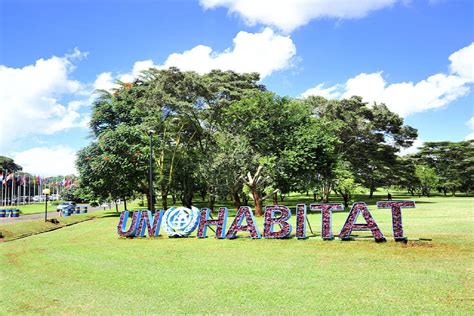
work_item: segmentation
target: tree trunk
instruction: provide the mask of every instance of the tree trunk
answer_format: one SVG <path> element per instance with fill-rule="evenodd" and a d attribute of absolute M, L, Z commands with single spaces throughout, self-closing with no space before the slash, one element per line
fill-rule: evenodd
<path fill-rule="evenodd" d="M 317 194 L 315 193 L 313 193 L 313 201 L 316 202 L 317 198 Z"/>
<path fill-rule="evenodd" d="M 246 206 L 250 205 L 249 204 L 249 199 L 248 195 L 244 194 L 242 194 L 242 204 Z"/>
<path fill-rule="evenodd" d="M 163 190 L 162 188 L 161 194 L 162 202 L 162 206 L 164 210 L 167 210 L 168 208 L 167 201 L 167 197 L 168 193 L 167 190 Z"/>
<path fill-rule="evenodd" d="M 127 199 L 123 198 L 124 204 L 124 210 L 127 210 L 127 205 L 126 200 Z"/>
<path fill-rule="evenodd" d="M 331 192 L 330 186 L 324 186 L 323 191 L 323 201 L 324 203 L 328 203 L 329 202 L 329 198 L 330 190 Z"/>
<path fill-rule="evenodd" d="M 212 213 L 214 210 L 215 200 L 215 196 L 211 194 L 209 194 L 208 199 L 208 207 L 211 211 Z"/>
<path fill-rule="evenodd" d="M 119 204 L 115 203 L 116 213 L 118 213 L 118 205 Z"/>
<path fill-rule="evenodd" d="M 278 192 L 275 192 L 273 195 L 273 203 L 274 205 L 278 205 Z"/>
<path fill-rule="evenodd" d="M 241 207 L 241 202 L 239 194 L 239 190 L 233 190 L 232 195 L 233 203 L 234 205 L 237 209 Z"/>
<path fill-rule="evenodd" d="M 350 196 L 349 194 L 342 194 L 342 195 L 344 202 L 344 206 L 347 208 L 349 206 Z"/>
<path fill-rule="evenodd" d="M 256 190 L 252 190 L 252 194 L 255 206 L 255 215 L 257 216 L 261 216 L 263 215 L 262 206 L 262 202 L 261 198 Z"/>
<path fill-rule="evenodd" d="M 332 189 L 331 180 L 332 179 L 327 179 L 323 181 L 323 185 L 322 200 L 324 203 L 328 203 L 329 201 L 329 197 Z"/>
<path fill-rule="evenodd" d="M 189 208 L 191 207 L 192 203 L 193 195 L 193 191 L 188 188 L 188 189 L 185 190 L 185 192 L 183 192 L 182 201 L 183 205 Z"/>
<path fill-rule="evenodd" d="M 373 194 L 375 190 L 373 187 L 371 187 L 369 188 L 370 192 L 369 190 L 370 194 L 369 192 L 369 198 L 373 198 Z"/>

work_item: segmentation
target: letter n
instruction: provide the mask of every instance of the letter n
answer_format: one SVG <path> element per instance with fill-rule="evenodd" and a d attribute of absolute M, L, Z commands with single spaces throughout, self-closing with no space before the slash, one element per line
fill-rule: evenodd
<path fill-rule="evenodd" d="M 292 228 L 288 221 L 291 216 L 291 211 L 285 206 L 274 205 L 276 206 L 269 206 L 265 207 L 264 220 L 264 227 L 263 238 L 287 238 L 291 235 Z M 280 226 L 280 230 L 278 232 L 274 232 L 274 225 L 277 224 Z M 279 213 L 280 215 L 279 217 L 275 217 L 275 213 Z"/>
<path fill-rule="evenodd" d="M 238 231 L 248 231 L 251 238 L 255 239 L 257 238 L 261 238 L 260 233 L 256 225 L 254 216 L 250 207 L 246 206 L 241 206 L 238 210 L 234 219 L 225 237 L 231 239 L 235 238 Z M 241 225 L 244 218 L 246 219 L 248 225 Z"/>
<path fill-rule="evenodd" d="M 366 204 L 361 202 L 357 202 L 359 203 L 354 203 L 343 227 L 339 234 L 339 238 L 343 240 L 349 240 L 351 234 L 353 230 L 365 230 L 369 229 L 374 237 L 376 242 L 385 242 L 386 240 L 368 209 Z M 367 224 L 356 224 L 357 218 L 359 214 L 362 214 Z"/>
<path fill-rule="evenodd" d="M 225 238 L 225 232 L 226 224 L 228 216 L 228 208 L 220 208 L 218 214 L 218 219 L 209 219 L 210 215 L 210 208 L 203 208 L 201 211 L 200 221 L 197 234 L 197 238 L 206 238 L 207 227 L 211 225 L 216 225 L 216 238 L 222 239 Z"/>
<path fill-rule="evenodd" d="M 408 239 L 404 235 L 403 230 L 402 215 L 401 208 L 415 208 L 415 201 L 377 201 L 377 208 L 381 209 L 385 209 L 390 208 L 392 215 L 392 226 L 393 234 L 395 241 L 405 242 Z"/>
<path fill-rule="evenodd" d="M 120 216 L 118 225 L 117 226 L 117 232 L 120 237 L 135 237 L 137 230 L 137 224 L 139 220 L 141 215 L 141 211 L 136 211 L 132 213 L 130 226 L 128 230 L 126 230 L 127 222 L 129 218 L 129 211 L 123 211 Z"/>
<path fill-rule="evenodd" d="M 149 237 L 157 237 L 159 234 L 162 219 L 164 211 L 162 210 L 157 210 L 153 217 L 151 211 L 141 211 L 141 215 L 136 232 L 137 236 L 144 237 L 146 229 Z"/>
<path fill-rule="evenodd" d="M 333 240 L 332 229 L 332 211 L 339 211 L 344 210 L 344 205 L 337 203 L 325 203 L 321 204 L 310 204 L 310 211 L 321 211 L 322 221 L 322 236 L 323 240 Z"/>

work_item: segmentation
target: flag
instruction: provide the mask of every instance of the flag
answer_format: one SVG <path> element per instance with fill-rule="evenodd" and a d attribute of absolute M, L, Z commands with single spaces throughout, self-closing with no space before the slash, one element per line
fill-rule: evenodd
<path fill-rule="evenodd" d="M 26 184 L 26 177 L 24 174 L 21 179 L 21 185 L 25 186 Z"/>
<path fill-rule="evenodd" d="M 2 173 L 2 185 L 5 186 L 7 185 L 8 177 L 8 175 L 4 177 Z"/>
<path fill-rule="evenodd" d="M 40 176 L 37 176 L 37 179 L 38 185 L 41 185 L 42 182 L 40 181 L 42 180 Z"/>

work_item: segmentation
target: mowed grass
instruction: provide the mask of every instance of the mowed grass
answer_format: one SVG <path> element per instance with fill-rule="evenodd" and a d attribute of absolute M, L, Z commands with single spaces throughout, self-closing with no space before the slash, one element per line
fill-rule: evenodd
<path fill-rule="evenodd" d="M 20 215 L 23 215 L 37 213 L 43 213 L 45 210 L 45 203 L 43 202 L 41 203 L 36 203 L 21 205 L 23 204 L 9 206 L 11 205 L 3 206 L 1 206 L 0 209 L 19 209 L 20 211 Z M 49 203 L 48 201 L 48 212 L 51 211 L 55 211 L 56 209 L 56 205 L 51 205 L 50 201 Z"/>
<path fill-rule="evenodd" d="M 104 210 L 99 212 L 80 214 L 75 214 L 71 216 L 63 217 L 56 217 L 53 221 L 49 220 L 46 223 L 42 218 L 41 220 L 21 221 L 16 223 L 14 222 L 2 223 L 0 218 L 0 222 L 0 241 L 9 241 L 30 236 L 35 234 L 39 234 L 72 225 L 89 220 L 106 215 Z"/>
<path fill-rule="evenodd" d="M 159 238 L 155 239 L 118 239 L 116 232 L 117 219 L 112 212 L 109 216 L 11 242 L 0 243 L 0 280 L 2 295 L 0 313 L 42 313 L 63 314 L 88 313 L 111 314 L 176 313 L 291 314 L 354 313 L 386 314 L 401 313 L 473 314 L 474 284 L 472 276 L 474 265 L 473 246 L 474 218 L 473 209 L 474 197 L 435 197 L 417 199 L 417 208 L 403 210 L 405 235 L 411 238 L 431 238 L 432 242 L 412 241 L 407 244 L 396 243 L 391 240 L 390 210 L 376 210 L 373 204 L 369 204 L 370 210 L 389 242 L 380 244 L 367 239 L 345 242 L 337 240 L 324 242 L 318 236 L 304 240 L 249 240 L 244 233 L 236 240 L 197 239 L 193 237 L 182 239 Z M 348 213 L 334 213 L 333 218 L 333 232 L 338 233 Z M 321 215 L 312 213 L 309 217 L 314 231 L 320 235 Z M 262 232 L 262 220 L 258 218 L 259 227 Z"/>
<path fill-rule="evenodd" d="M 19 209 L 21 215 L 25 215 L 39 213 L 45 213 L 45 203 L 43 202 L 39 203 L 26 204 L 24 205 L 20 204 L 16 206 L 0 206 L 0 209 Z M 133 209 L 144 208 L 139 206 L 139 200 L 131 202 L 133 203 L 128 203 L 127 207 Z M 59 203 L 54 204 L 49 201 L 47 206 L 48 212 L 55 211 Z M 124 205 L 125 204 L 121 203 L 118 208 L 120 212 L 124 209 Z M 115 211 L 115 205 L 111 206 L 110 210 Z M 109 207 L 104 208 L 109 209 Z M 81 208 L 82 210 L 82 205 Z"/>

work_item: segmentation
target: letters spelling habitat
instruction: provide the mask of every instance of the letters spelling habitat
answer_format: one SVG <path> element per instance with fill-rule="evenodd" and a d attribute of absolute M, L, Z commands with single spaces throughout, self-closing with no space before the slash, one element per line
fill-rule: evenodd
<path fill-rule="evenodd" d="M 176 208 L 172 207 L 165 212 L 161 209 L 153 214 L 149 211 L 135 211 L 130 215 L 129 211 L 122 212 L 117 227 L 118 235 L 122 237 L 144 237 L 146 231 L 150 237 L 158 237 L 161 224 L 170 237 L 184 237 L 189 235 L 197 228 L 197 238 L 206 238 L 208 227 L 215 226 L 215 237 L 219 239 L 234 239 L 239 231 L 247 232 L 252 239 L 265 238 L 273 238 L 278 239 L 289 238 L 292 231 L 292 225 L 288 223 L 292 213 L 288 207 L 280 205 L 265 206 L 263 232 L 262 236 L 257 225 L 251 207 L 243 206 L 239 208 L 234 219 L 226 233 L 225 231 L 228 217 L 228 208 L 220 208 L 216 219 L 211 217 L 210 209 L 206 208 L 199 210 L 195 207 L 190 208 L 180 207 Z M 364 202 L 356 202 L 352 207 L 338 237 L 343 240 L 350 240 L 352 231 L 370 231 L 377 243 L 387 241 Z M 376 208 L 391 209 L 393 236 L 396 241 L 407 241 L 403 233 L 402 216 L 401 208 L 415 208 L 415 201 L 379 201 Z M 322 240 L 333 240 L 332 227 L 332 211 L 340 211 L 344 209 L 342 204 L 332 203 L 321 203 L 317 204 L 310 204 L 309 211 L 320 211 L 322 215 Z M 306 220 L 307 204 L 297 204 L 296 209 L 296 228 L 295 237 L 299 239 L 306 239 Z M 356 223 L 360 213 L 365 220 L 365 224 Z M 279 225 L 279 230 L 275 231 L 275 225 Z M 126 224 L 130 218 L 130 225 Z M 245 219 L 246 225 L 242 224 Z"/>

